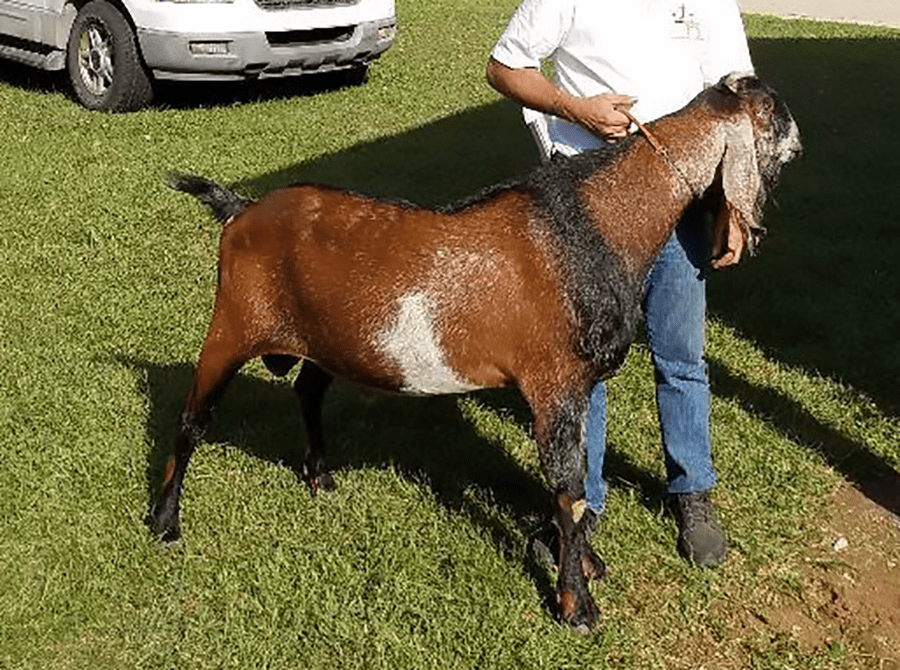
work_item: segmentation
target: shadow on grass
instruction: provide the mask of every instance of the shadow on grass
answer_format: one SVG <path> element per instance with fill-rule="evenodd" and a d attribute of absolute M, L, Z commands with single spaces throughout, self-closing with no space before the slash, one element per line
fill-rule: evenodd
<path fill-rule="evenodd" d="M 557 612 L 555 587 L 545 565 L 531 549 L 530 542 L 547 528 L 551 500 L 543 482 L 514 461 L 501 445 L 492 444 L 476 432 L 462 414 L 456 396 L 406 397 L 364 393 L 354 386 L 338 381 L 328 392 L 323 410 L 327 465 L 331 471 L 391 468 L 432 491 L 438 503 L 450 512 L 461 515 L 488 534 L 514 569 L 520 569 L 533 581 L 548 613 Z M 301 467 L 309 446 L 294 392 L 289 384 L 238 373 L 213 413 L 213 419 L 204 440 L 209 443 L 228 443 L 257 459 L 289 467 L 297 476 L 297 485 L 305 488 Z M 159 493 L 165 464 L 174 449 L 178 422 L 184 398 L 191 385 L 194 369 L 190 364 L 162 365 L 120 355 L 113 360 L 136 373 L 149 404 L 146 432 L 150 450 L 147 461 L 148 508 Z M 607 467 L 613 488 L 636 488 L 647 507 L 658 510 L 665 495 L 664 484 L 611 447 Z M 521 426 L 530 426 L 531 414 L 526 402 L 515 389 L 487 390 L 472 394 L 482 408 L 498 412 Z M 327 504 L 328 494 L 320 496 L 321 504 Z"/>
<path fill-rule="evenodd" d="M 731 374 L 729 369 L 712 360 L 709 367 L 711 388 L 715 395 L 735 401 L 747 412 L 761 417 L 769 425 L 795 442 L 817 453 L 831 466 L 868 498 L 888 511 L 900 517 L 900 474 L 883 458 L 864 445 L 823 424 L 801 405 L 792 399 L 773 389 L 754 385 Z"/>
<path fill-rule="evenodd" d="M 522 468 L 500 446 L 489 443 L 461 415 L 456 396 L 415 398 L 363 394 L 354 386 L 338 381 L 327 393 L 323 412 L 327 465 L 332 471 L 393 468 L 407 478 L 429 488 L 441 506 L 465 517 L 488 534 L 510 563 L 523 570 L 534 582 L 549 611 L 555 611 L 555 591 L 545 567 L 537 562 L 522 539 L 542 529 L 549 515 L 549 496 L 541 481 Z M 289 384 L 238 373 L 215 411 L 204 441 L 211 443 L 229 443 L 251 456 L 291 468 L 297 477 L 297 485 L 306 488 L 301 475 L 308 444 L 295 394 Z M 146 439 L 151 446 L 147 464 L 148 506 L 160 491 L 164 466 L 174 447 L 178 420 L 195 368 L 188 364 L 163 365 L 126 357 L 117 357 L 114 362 L 134 371 L 149 402 Z M 527 406 L 515 390 L 481 392 L 477 397 L 486 407 L 517 407 L 527 416 Z M 328 495 L 320 495 L 321 504 L 327 504 Z M 516 527 L 507 525 L 511 515 Z"/>
<path fill-rule="evenodd" d="M 805 155 L 787 169 L 764 220 L 770 232 L 758 255 L 733 271 L 719 273 L 709 284 L 709 308 L 780 361 L 844 382 L 869 398 L 887 415 L 900 415 L 900 341 L 896 336 L 900 307 L 900 225 L 900 189 L 897 182 L 900 169 L 900 79 L 900 39 L 840 40 L 764 40 L 753 40 L 751 48 L 757 71 L 783 95 L 797 120 L 803 137 Z"/>
<path fill-rule="evenodd" d="M 764 220 L 770 232 L 759 254 L 735 271 L 719 273 L 709 283 L 709 309 L 779 361 L 846 383 L 889 416 L 900 414 L 900 341 L 896 335 L 900 306 L 900 225 L 900 189 L 896 188 L 900 165 L 900 74 L 900 39 L 838 40 L 764 40 L 755 40 L 750 44 L 757 71 L 783 95 L 801 127 L 805 155 L 788 169 Z M 770 388 L 751 386 L 713 362 L 711 378 L 714 393 L 737 400 L 747 411 L 765 416 L 778 429 L 819 454 L 872 501 L 900 516 L 900 449 L 882 455 L 823 424 L 793 400 Z"/>
<path fill-rule="evenodd" d="M 258 197 L 272 190 L 292 183 L 309 181 L 344 188 L 377 197 L 407 201 L 426 206 L 443 205 L 472 195 L 489 186 L 523 174 L 535 166 L 539 156 L 522 124 L 518 107 L 504 100 L 424 125 L 406 133 L 380 139 L 307 162 L 295 164 L 274 172 L 246 178 L 231 186 L 244 193 Z"/>
<path fill-rule="evenodd" d="M 167 109 L 184 109 L 222 107 L 299 97 L 305 97 L 364 84 L 366 80 L 365 72 L 355 70 L 338 71 L 268 79 L 236 82 L 155 82 L 153 107 Z"/>
<path fill-rule="evenodd" d="M 67 93 L 68 89 L 66 78 L 62 72 L 47 71 L 32 67 L 16 62 L 5 60 L 0 60 L 0 82 L 26 91 L 45 94 L 54 93 Z"/>

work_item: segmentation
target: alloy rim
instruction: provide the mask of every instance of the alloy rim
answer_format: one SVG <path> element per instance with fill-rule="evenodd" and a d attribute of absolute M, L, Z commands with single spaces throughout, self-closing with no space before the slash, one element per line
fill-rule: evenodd
<path fill-rule="evenodd" d="M 90 93 L 96 96 L 103 96 L 113 84 L 113 70 L 112 41 L 110 35 L 100 23 L 88 23 L 79 37 L 78 52 L 79 69 L 83 83 Z"/>

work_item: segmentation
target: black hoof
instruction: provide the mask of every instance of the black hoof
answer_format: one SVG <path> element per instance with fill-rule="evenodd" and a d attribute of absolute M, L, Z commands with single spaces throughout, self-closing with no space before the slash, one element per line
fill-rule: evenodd
<path fill-rule="evenodd" d="M 334 491 L 336 488 L 336 483 L 331 473 L 326 471 L 326 472 L 321 473 L 317 476 L 316 481 L 318 490 L 327 491 Z"/>
<path fill-rule="evenodd" d="M 180 527 L 177 509 L 171 510 L 168 505 L 157 503 L 152 506 L 147 516 L 146 521 L 152 532 L 164 546 L 171 546 L 177 544 L 180 539 Z"/>
<path fill-rule="evenodd" d="M 310 489 L 311 495 L 316 496 L 319 491 L 332 491 L 336 489 L 336 484 L 330 472 L 322 467 L 321 462 L 313 464 L 305 463 L 303 467 L 302 478 L 306 482 Z"/>
<path fill-rule="evenodd" d="M 170 547 L 177 546 L 180 542 L 180 530 L 177 526 L 168 528 L 161 532 L 158 532 L 158 541 L 165 547 Z"/>
<path fill-rule="evenodd" d="M 588 633 L 600 627 L 600 621 L 599 612 L 592 598 L 587 594 L 580 598 L 574 592 L 565 592 L 558 595 L 560 617 L 577 633 Z"/>

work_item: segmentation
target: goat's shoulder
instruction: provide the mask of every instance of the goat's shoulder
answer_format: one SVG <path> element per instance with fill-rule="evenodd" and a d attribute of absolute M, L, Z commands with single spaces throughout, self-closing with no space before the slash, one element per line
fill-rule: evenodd
<path fill-rule="evenodd" d="M 567 157 L 557 154 L 547 163 L 534 170 L 527 178 L 526 187 L 537 193 L 551 192 L 561 188 L 570 188 L 575 187 L 587 178 L 601 171 L 612 169 L 617 161 L 633 146 L 636 139 L 632 136 L 616 142 L 604 142 L 595 148 Z"/>

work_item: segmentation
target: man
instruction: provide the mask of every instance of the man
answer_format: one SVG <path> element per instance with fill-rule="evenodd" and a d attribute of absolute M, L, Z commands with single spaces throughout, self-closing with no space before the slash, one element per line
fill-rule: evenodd
<path fill-rule="evenodd" d="M 488 82 L 500 92 L 521 104 L 545 161 L 555 154 L 570 155 L 626 137 L 632 124 L 625 112 L 646 123 L 681 108 L 707 86 L 733 71 L 751 72 L 753 68 L 736 0 L 523 0 L 491 53 L 487 69 Z M 681 224 L 661 253 L 647 280 L 644 307 L 649 344 L 656 374 L 658 411 L 668 479 L 668 492 L 674 497 L 679 527 L 679 550 L 696 565 L 713 566 L 725 561 L 727 541 L 716 519 L 709 492 L 717 482 L 710 457 L 710 393 L 703 351 L 705 340 L 705 284 L 701 268 L 709 253 L 701 226 Z M 602 474 L 605 453 L 606 391 L 602 381 L 592 391 L 586 429 L 587 472 L 585 487 L 589 528 L 594 526 L 604 506 L 606 487 Z M 726 235 L 725 250 L 715 266 L 731 265 L 740 259 L 743 238 L 736 229 Z M 541 72 L 541 64 L 549 58 L 554 70 L 552 81 Z"/>

